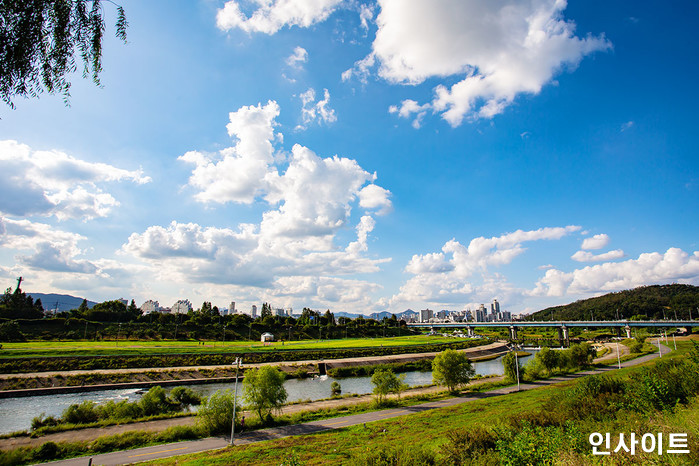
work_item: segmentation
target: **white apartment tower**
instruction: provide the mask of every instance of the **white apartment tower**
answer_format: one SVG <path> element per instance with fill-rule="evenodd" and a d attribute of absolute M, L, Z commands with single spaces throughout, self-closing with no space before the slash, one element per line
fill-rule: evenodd
<path fill-rule="evenodd" d="M 158 312 L 160 311 L 160 307 L 158 301 L 149 300 L 145 301 L 140 308 L 140 309 L 143 315 L 146 315 L 154 312 Z"/>
<path fill-rule="evenodd" d="M 186 300 L 178 300 L 171 308 L 171 313 L 176 314 L 186 314 L 192 310 L 192 305 L 189 300 L 185 299 Z"/>

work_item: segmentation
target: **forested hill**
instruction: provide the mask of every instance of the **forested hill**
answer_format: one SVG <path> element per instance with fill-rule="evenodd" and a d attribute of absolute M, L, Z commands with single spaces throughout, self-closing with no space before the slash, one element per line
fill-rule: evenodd
<path fill-rule="evenodd" d="M 542 321 L 547 320 L 614 320 L 618 318 L 635 320 L 672 319 L 689 319 L 691 309 L 691 318 L 695 319 L 699 318 L 699 287 L 691 285 L 674 284 L 670 285 L 653 285 L 612 293 L 598 297 L 582 300 L 566 305 L 551 307 L 532 314 L 526 320 Z"/>

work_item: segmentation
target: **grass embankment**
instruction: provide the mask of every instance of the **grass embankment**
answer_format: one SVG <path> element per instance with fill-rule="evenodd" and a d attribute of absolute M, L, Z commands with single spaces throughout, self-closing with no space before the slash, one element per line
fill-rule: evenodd
<path fill-rule="evenodd" d="M 247 364 L 269 362 L 314 360 L 393 355 L 398 354 L 429 352 L 437 352 L 448 348 L 455 349 L 463 349 L 486 344 L 487 340 L 459 340 L 450 338 L 445 341 L 433 343 L 426 337 L 397 337 L 386 341 L 361 339 L 354 340 L 355 344 L 371 343 L 366 346 L 350 346 L 349 340 L 342 345 L 337 344 L 340 340 L 317 342 L 305 342 L 306 346 L 276 346 L 271 349 L 254 348 L 253 352 L 242 346 L 236 346 L 237 351 L 214 351 L 210 347 L 206 353 L 201 351 L 188 353 L 159 353 L 157 348 L 152 348 L 148 354 L 79 355 L 62 356 L 60 351 L 46 347 L 41 351 L 47 353 L 41 357 L 17 357 L 16 351 L 13 357 L 0 357 L 0 373 L 16 373 L 42 371 L 52 371 L 139 368 L 173 367 L 218 365 L 230 365 L 236 355 L 242 357 Z M 314 349 L 316 344 L 321 346 Z M 5 354 L 3 349 L 0 355 Z"/>
<path fill-rule="evenodd" d="M 309 350 L 359 348 L 423 345 L 450 343 L 454 342 L 455 338 L 419 335 L 415 336 L 376 338 L 354 338 L 346 339 L 289 341 L 268 343 L 245 341 L 218 342 L 214 341 L 140 341 L 136 340 L 102 341 L 95 342 L 87 341 L 36 341 L 3 343 L 0 352 L 3 358 L 14 357 L 73 356 L 147 355 L 152 354 L 185 354 L 208 353 L 213 351 L 225 353 L 237 353 L 270 352 L 282 350 Z"/>
<path fill-rule="evenodd" d="M 154 462 L 149 464 L 209 465 L 214 464 L 280 464 L 291 461 L 301 464 L 421 464 L 475 464 L 603 464 L 691 464 L 699 463 L 699 400 L 685 395 L 699 391 L 699 357 L 692 364 L 686 356 L 691 343 L 678 341 L 678 350 L 669 357 L 638 367 L 623 369 L 610 376 L 587 377 L 558 385 L 469 403 L 385 421 L 302 437 L 293 437 L 201 454 Z M 615 454 L 608 458 L 593 456 L 588 437 L 592 432 L 610 432 L 613 440 L 620 433 L 641 435 L 662 432 L 667 440 L 670 433 L 687 433 L 691 453 L 686 455 L 643 453 L 639 447 L 636 456 Z M 616 444 L 612 439 L 612 450 Z"/>

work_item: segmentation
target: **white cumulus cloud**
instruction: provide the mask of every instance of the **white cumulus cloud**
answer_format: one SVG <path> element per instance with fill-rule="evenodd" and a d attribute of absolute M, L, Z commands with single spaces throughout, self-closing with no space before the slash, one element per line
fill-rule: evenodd
<path fill-rule="evenodd" d="M 435 88 L 435 97 L 431 102 L 411 108 L 404 106 L 401 115 L 424 112 L 426 104 L 453 126 L 459 126 L 465 118 L 490 118 L 501 112 L 520 94 L 536 94 L 562 70 L 575 68 L 586 55 L 610 48 L 611 44 L 602 36 L 577 37 L 574 22 L 565 20 L 563 13 L 567 5 L 566 0 L 530 0 L 526 1 L 504 0 L 435 0 L 428 2 L 417 0 L 379 0 L 380 11 L 376 19 L 378 27 L 371 54 L 356 63 L 354 67 L 343 74 L 343 80 L 357 75 L 361 81 L 378 65 L 378 75 L 391 83 L 419 84 L 430 78 L 462 77 L 460 81 L 450 86 L 440 85 Z"/>
<path fill-rule="evenodd" d="M 195 165 L 189 181 L 195 199 L 204 203 L 259 203 L 267 206 L 257 224 L 240 224 L 237 229 L 208 227 L 192 223 L 173 222 L 167 226 L 151 226 L 142 232 L 132 234 L 120 250 L 122 254 L 134 257 L 150 265 L 155 275 L 163 279 L 185 283 L 215 285 L 219 294 L 223 288 L 233 286 L 246 296 L 286 296 L 282 285 L 289 285 L 310 300 L 327 306 L 332 302 L 355 302 L 366 305 L 366 290 L 375 290 L 378 285 L 346 278 L 347 275 L 379 272 L 379 265 L 391 259 L 371 257 L 369 253 L 369 237 L 375 226 L 373 215 L 386 213 L 390 206 L 390 191 L 375 184 L 376 175 L 366 171 L 354 159 L 338 156 L 322 157 L 306 147 L 295 143 L 283 161 L 275 155 L 276 147 L 282 145 L 284 137 L 274 131 L 279 110 L 275 101 L 264 105 L 248 106 L 230 114 L 229 132 L 238 142 L 214 155 L 191 151 L 180 158 Z M 352 214 L 356 208 L 362 214 L 357 221 Z M 353 231 L 356 237 L 348 240 L 345 233 Z M 253 175 L 241 174 L 239 170 L 254 171 Z"/>
<path fill-rule="evenodd" d="M 218 11 L 216 20 L 218 28 L 225 31 L 237 28 L 247 32 L 260 32 L 273 35 L 285 26 L 296 26 L 306 28 L 318 22 L 325 20 L 343 0 L 254 0 L 250 2 L 244 2 L 232 0 L 225 3 L 224 7 Z M 252 11 L 246 12 L 245 4 L 252 4 Z"/>
<path fill-rule="evenodd" d="M 623 250 L 618 249 L 599 254 L 594 254 L 587 251 L 578 251 L 570 257 L 577 262 L 598 262 L 619 259 L 624 257 L 625 255 Z"/>
<path fill-rule="evenodd" d="M 638 258 L 620 262 L 610 262 L 586 267 L 569 272 L 565 272 L 555 269 L 550 269 L 537 283 L 531 294 L 537 296 L 562 296 L 568 294 L 589 294 L 622 290 L 652 284 L 678 282 L 695 284 L 699 283 L 699 251 L 689 254 L 678 248 L 670 248 L 664 254 L 656 252 L 640 254 Z"/>
<path fill-rule="evenodd" d="M 0 171 L 5 175 L 0 186 L 0 213 L 18 217 L 24 217 L 33 215 L 54 216 L 60 220 L 72 218 L 87 220 L 94 218 L 107 216 L 119 202 L 111 195 L 103 190 L 103 186 L 110 182 L 130 181 L 139 184 L 150 183 L 151 178 L 143 174 L 141 170 L 128 171 L 105 163 L 96 163 L 84 161 L 57 150 L 34 150 L 28 146 L 12 140 L 0 141 Z"/>
<path fill-rule="evenodd" d="M 392 304 L 416 302 L 432 305 L 465 303 L 486 300 L 495 295 L 512 297 L 522 293 L 514 288 L 504 277 L 490 272 L 489 267 L 508 264 L 525 251 L 524 243 L 532 241 L 547 240 L 557 240 L 581 229 L 577 226 L 572 225 L 564 227 L 549 227 L 526 231 L 521 230 L 490 238 L 480 237 L 472 239 L 466 247 L 454 239 L 445 243 L 441 252 L 413 256 L 404 271 L 413 275 L 390 300 Z"/>
<path fill-rule="evenodd" d="M 596 250 L 601 249 L 608 245 L 610 240 L 609 236 L 606 234 L 597 234 L 592 237 L 584 239 L 581 248 L 583 250 Z"/>

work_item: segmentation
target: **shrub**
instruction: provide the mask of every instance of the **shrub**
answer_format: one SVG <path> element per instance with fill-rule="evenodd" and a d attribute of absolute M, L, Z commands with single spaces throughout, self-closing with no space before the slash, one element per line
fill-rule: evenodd
<path fill-rule="evenodd" d="M 38 416 L 33 418 L 31 422 L 31 430 L 36 430 L 43 427 L 50 426 L 55 426 L 60 423 L 60 419 L 57 419 L 53 416 L 49 416 L 44 418 L 45 413 L 42 413 Z"/>
<path fill-rule="evenodd" d="M 333 381 L 330 386 L 331 392 L 331 396 L 337 396 L 341 395 L 342 391 L 341 386 L 337 381 Z"/>
<path fill-rule="evenodd" d="M 437 464 L 436 458 L 434 453 L 428 450 L 411 445 L 397 448 L 385 447 L 368 451 L 358 456 L 353 464 L 372 466 L 420 466 L 433 465 Z"/>
<path fill-rule="evenodd" d="M 530 359 L 523 367 L 525 373 L 522 379 L 526 379 L 528 381 L 533 381 L 541 378 L 545 371 L 547 372 L 540 360 L 534 358 Z"/>
<path fill-rule="evenodd" d="M 175 411 L 175 405 L 169 399 L 165 390 L 159 386 L 154 386 L 149 389 L 138 402 L 138 404 L 145 416 L 149 416 L 159 414 Z"/>
<path fill-rule="evenodd" d="M 516 382 L 518 378 L 516 374 L 519 374 L 519 380 L 522 381 L 524 374 L 524 370 L 519 360 L 516 356 L 515 352 L 508 352 L 502 359 L 502 363 L 504 368 L 504 372 L 505 378 L 508 382 Z"/>
<path fill-rule="evenodd" d="M 51 460 L 57 457 L 60 451 L 60 447 L 55 443 L 50 441 L 42 444 L 39 448 L 34 450 L 33 455 L 34 459 L 41 460 Z"/>
<path fill-rule="evenodd" d="M 535 356 L 534 359 L 540 362 L 544 369 L 550 373 L 556 368 L 559 367 L 560 363 L 559 352 L 551 349 L 547 347 L 543 347 Z"/>
<path fill-rule="evenodd" d="M 433 381 L 438 384 L 446 386 L 452 392 L 469 382 L 470 378 L 475 375 L 475 371 L 465 354 L 451 349 L 447 349 L 436 356 L 432 362 L 433 376 Z"/>
<path fill-rule="evenodd" d="M 591 364 L 596 352 L 592 346 L 588 343 L 582 343 L 573 345 L 567 350 L 570 354 L 571 362 L 575 367 L 585 367 Z"/>
<path fill-rule="evenodd" d="M 96 422 L 99 418 L 95 403 L 91 401 L 83 401 L 82 403 L 69 406 L 63 413 L 62 419 L 65 423 L 78 424 L 84 424 Z"/>
<path fill-rule="evenodd" d="M 214 393 L 207 399 L 203 401 L 202 405 L 197 412 L 197 416 L 199 423 L 205 430 L 211 434 L 220 434 L 228 432 L 232 426 L 234 401 L 234 392 L 228 390 L 219 390 Z M 237 410 L 236 415 L 237 416 L 241 410 Z"/>
<path fill-rule="evenodd" d="M 394 393 L 399 394 L 404 388 L 403 379 L 395 375 L 392 370 L 388 369 L 389 370 L 376 370 L 372 376 L 371 381 L 374 386 L 373 392 L 376 397 L 376 403 L 379 405 L 384 404 L 386 396 L 390 393 Z"/>
<path fill-rule="evenodd" d="M 497 436 L 494 432 L 480 426 L 476 426 L 468 430 L 464 429 L 458 429 L 447 432 L 447 442 L 441 446 L 441 451 L 447 464 L 459 465 L 468 463 L 472 459 L 474 460 L 488 451 L 496 448 Z"/>
<path fill-rule="evenodd" d="M 520 431 L 508 431 L 505 436 L 497 441 L 497 449 L 500 454 L 500 464 L 509 466 L 540 465 L 547 465 L 558 464 L 561 451 L 581 451 L 585 446 L 586 442 L 581 439 L 585 436 L 577 431 L 571 423 L 564 427 L 550 427 L 526 426 Z"/>
<path fill-rule="evenodd" d="M 283 385 L 285 378 L 284 374 L 274 367 L 270 366 L 263 366 L 257 369 L 253 369 L 246 371 L 243 384 L 244 394 L 244 398 L 250 408 L 258 413 L 261 421 L 271 417 L 272 410 L 279 410 L 286 401 L 287 397 L 287 392 Z"/>
<path fill-rule="evenodd" d="M 186 387 L 179 386 L 172 389 L 170 393 L 170 396 L 175 403 L 179 405 L 179 409 L 187 409 L 191 406 L 201 405 L 202 400 L 200 395 L 199 395 L 191 389 Z"/>
<path fill-rule="evenodd" d="M 90 444 L 90 448 L 92 451 L 100 453 L 131 448 L 147 444 L 152 440 L 152 434 L 141 431 L 133 431 L 111 436 L 97 438 Z"/>

